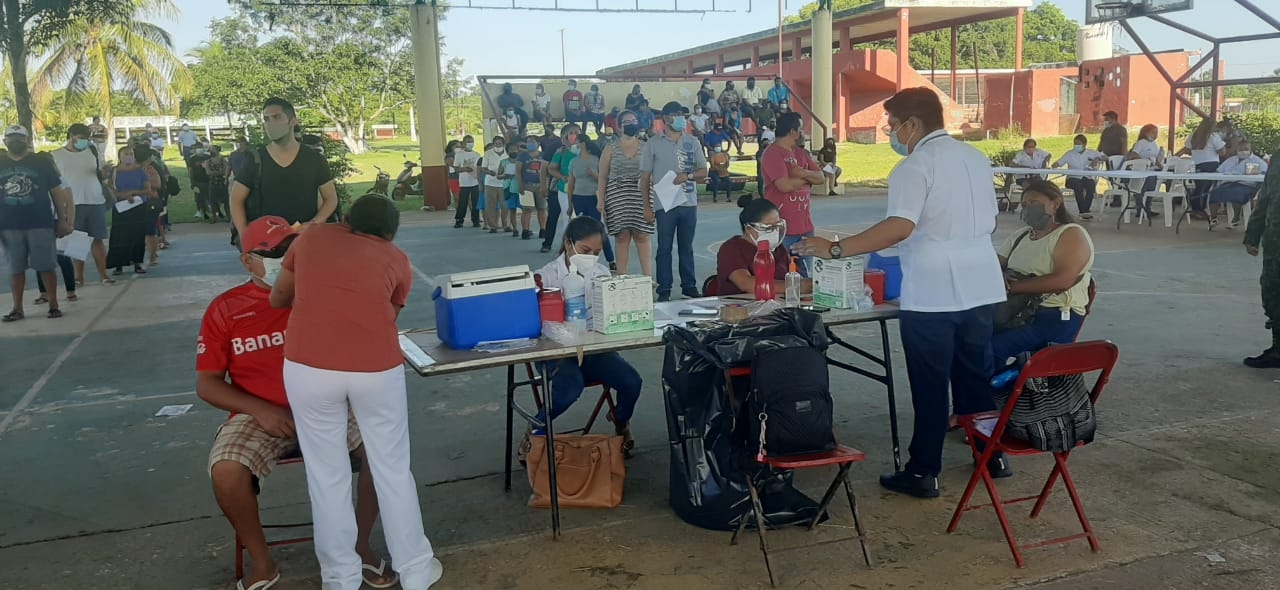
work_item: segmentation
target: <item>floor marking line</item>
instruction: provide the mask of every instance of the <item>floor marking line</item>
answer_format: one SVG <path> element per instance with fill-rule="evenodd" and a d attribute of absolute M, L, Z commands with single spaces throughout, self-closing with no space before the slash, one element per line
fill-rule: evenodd
<path fill-rule="evenodd" d="M 40 377 L 0 421 L 0 439 L 4 435 L 19 415 L 23 414 L 25 409 L 30 405 L 48 382 L 106 315 L 129 290 L 136 281 L 136 276 L 131 278 L 99 312 L 72 342 L 67 345 Z"/>

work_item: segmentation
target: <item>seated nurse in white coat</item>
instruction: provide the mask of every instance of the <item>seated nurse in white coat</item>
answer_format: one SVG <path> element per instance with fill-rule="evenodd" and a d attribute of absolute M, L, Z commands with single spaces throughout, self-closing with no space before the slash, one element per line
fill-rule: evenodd
<path fill-rule="evenodd" d="M 559 416 L 581 396 L 586 383 L 599 382 L 613 390 L 616 396 L 616 407 L 609 417 L 614 424 L 616 433 L 624 438 L 623 451 L 629 459 L 636 445 L 629 426 L 642 386 L 642 380 L 635 368 L 616 351 L 583 356 L 580 365 L 577 357 L 542 363 L 541 371 L 550 371 L 551 393 L 549 400 L 553 419 Z M 589 300 L 592 282 L 597 276 L 610 276 L 610 269 L 599 261 L 604 246 L 605 230 L 602 223 L 585 215 L 571 219 L 565 229 L 562 247 L 556 258 L 538 270 L 544 288 L 562 289 L 565 281 L 571 272 L 570 259 L 574 261 L 586 280 Z M 519 447 L 518 458 L 523 462 L 531 447 L 530 435 L 541 435 L 541 430 L 530 426 Z M 545 423 L 546 407 L 537 414 L 538 423 Z"/>

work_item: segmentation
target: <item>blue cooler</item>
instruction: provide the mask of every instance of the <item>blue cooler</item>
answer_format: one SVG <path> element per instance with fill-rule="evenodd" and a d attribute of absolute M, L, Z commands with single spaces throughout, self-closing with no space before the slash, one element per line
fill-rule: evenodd
<path fill-rule="evenodd" d="M 539 337 L 541 329 L 537 288 L 532 273 L 527 265 L 523 265 L 453 274 L 445 278 L 445 284 L 433 292 L 438 338 L 451 348 L 464 350 L 474 348 L 479 342 Z"/>
<path fill-rule="evenodd" d="M 882 270 L 885 274 L 884 300 L 889 301 L 900 299 L 901 287 L 903 276 L 896 248 L 890 248 L 877 253 L 870 253 L 867 269 Z"/>

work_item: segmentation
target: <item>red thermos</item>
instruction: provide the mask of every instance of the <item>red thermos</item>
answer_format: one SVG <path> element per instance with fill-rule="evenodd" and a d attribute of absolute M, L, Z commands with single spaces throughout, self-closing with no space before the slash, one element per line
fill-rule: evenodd
<path fill-rule="evenodd" d="M 565 303 L 560 289 L 552 288 L 550 289 L 542 288 L 542 279 L 540 275 L 535 275 L 535 281 L 539 288 L 538 297 L 540 316 L 542 322 L 559 322 L 563 323 L 565 320 Z"/>
<path fill-rule="evenodd" d="M 759 241 L 757 245 L 757 252 L 754 257 L 753 266 L 755 281 L 755 299 L 758 301 L 771 300 L 775 299 L 775 261 L 771 249 L 771 244 L 767 241 Z"/>

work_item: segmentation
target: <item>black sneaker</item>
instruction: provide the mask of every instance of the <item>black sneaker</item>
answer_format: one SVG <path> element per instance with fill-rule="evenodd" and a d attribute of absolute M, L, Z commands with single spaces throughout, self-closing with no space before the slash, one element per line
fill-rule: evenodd
<path fill-rule="evenodd" d="M 480 228 L 481 226 L 482 225 L 478 222 L 473 222 L 472 225 L 473 228 Z"/>
<path fill-rule="evenodd" d="M 545 230 L 540 230 L 537 235 L 538 239 L 542 240 L 546 238 L 546 234 Z"/>
<path fill-rule="evenodd" d="M 682 289 L 682 296 L 689 299 L 696 299 L 702 297 L 701 293 L 694 289 Z"/>
<path fill-rule="evenodd" d="M 530 240 L 532 237 L 532 232 L 528 230 L 526 230 L 522 232 L 521 237 L 523 240 Z"/>
<path fill-rule="evenodd" d="M 1244 359 L 1243 364 L 1252 368 L 1280 368 L 1280 350 L 1274 349 L 1269 349 L 1256 356 Z"/>
<path fill-rule="evenodd" d="M 464 226 L 462 222 L 456 222 L 454 226 L 452 227 L 457 228 L 463 228 Z"/>
<path fill-rule="evenodd" d="M 658 293 L 656 300 L 656 302 L 670 302 L 670 293 Z"/>
<path fill-rule="evenodd" d="M 937 498 L 940 494 L 937 477 L 916 475 L 904 471 L 880 476 L 880 485 L 891 491 L 919 498 Z"/>
<path fill-rule="evenodd" d="M 546 253 L 550 252 L 550 247 L 548 246 L 543 246 L 539 249 L 541 253 Z"/>
<path fill-rule="evenodd" d="M 988 470 L 993 479 L 999 479 L 1011 477 L 1013 473 L 1008 460 L 1003 453 L 998 453 L 988 462 Z"/>

